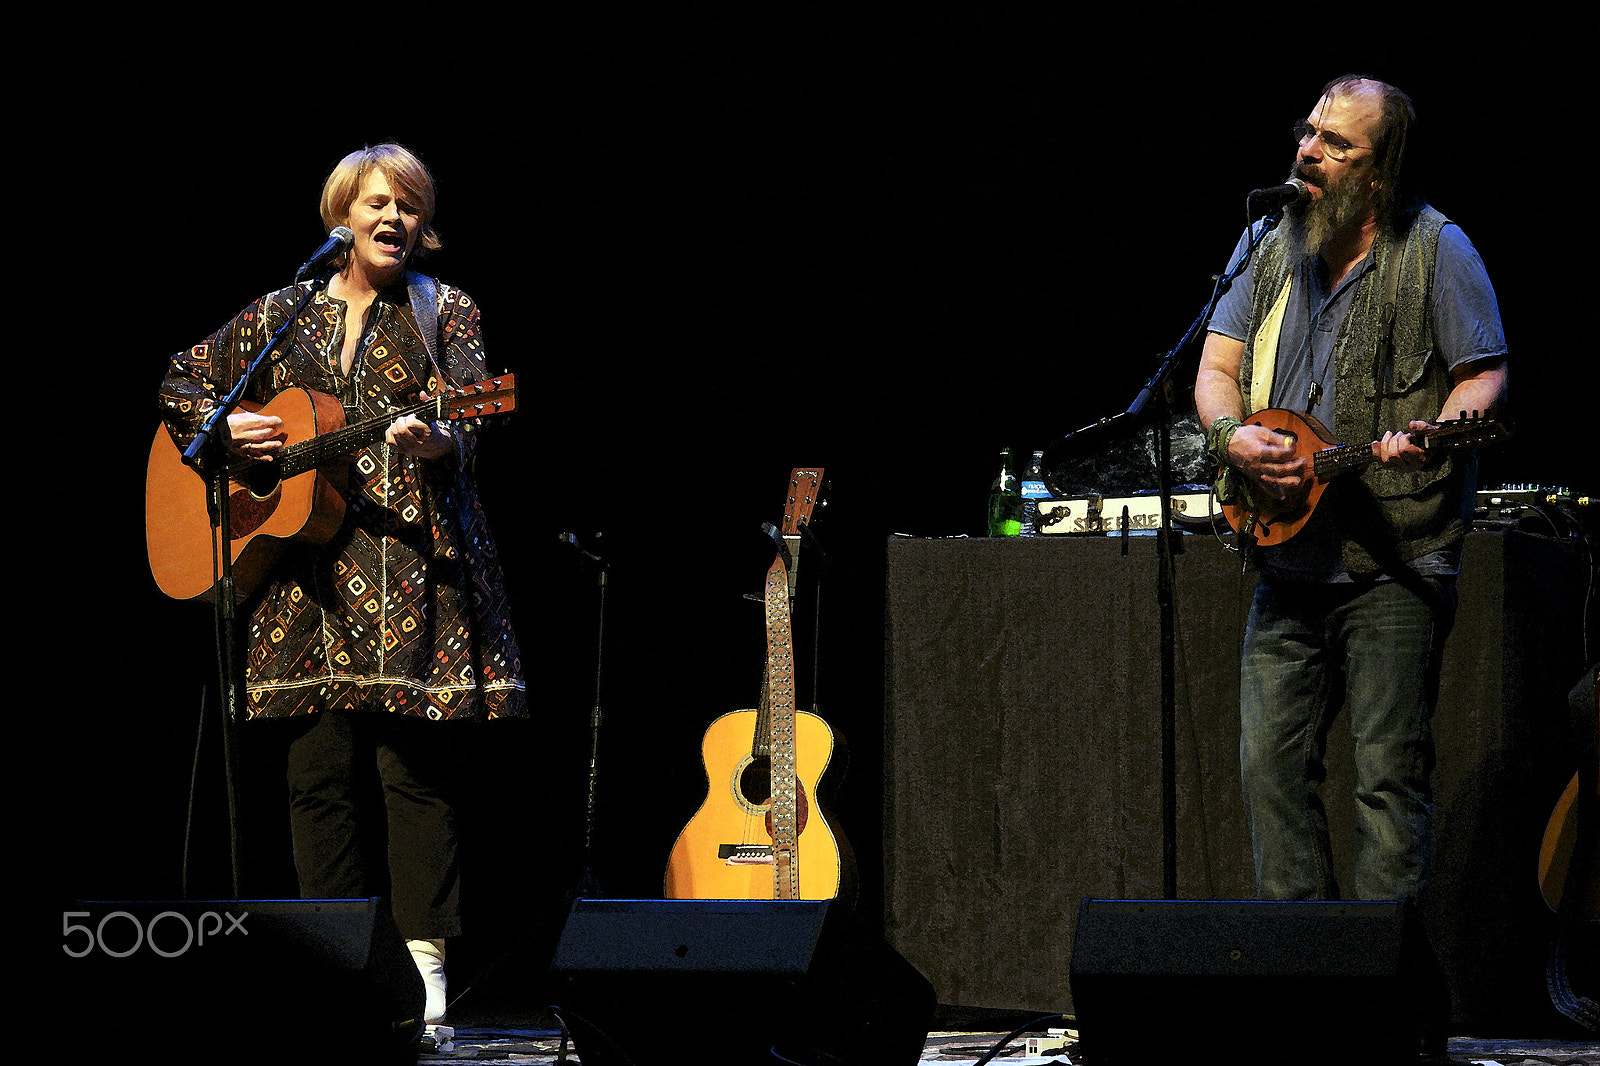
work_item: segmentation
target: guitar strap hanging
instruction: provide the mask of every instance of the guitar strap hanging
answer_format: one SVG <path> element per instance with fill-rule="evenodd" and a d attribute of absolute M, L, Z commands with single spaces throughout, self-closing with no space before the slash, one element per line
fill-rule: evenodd
<path fill-rule="evenodd" d="M 406 278 L 410 303 L 432 367 L 442 389 L 453 384 L 444 372 L 438 357 L 438 304 L 437 287 L 435 279 L 417 272 L 408 272 Z"/>
<path fill-rule="evenodd" d="M 431 365 L 437 380 L 437 391 L 453 388 L 455 384 L 445 373 L 439 359 L 439 317 L 437 285 L 432 277 L 410 270 L 406 276 L 409 299 Z M 473 451 L 465 469 L 470 476 L 475 476 L 476 452 Z M 470 433 L 471 423 L 465 427 Z"/>
<path fill-rule="evenodd" d="M 1407 237 L 1395 237 L 1388 240 L 1384 276 L 1384 295 L 1379 324 L 1374 363 L 1373 390 L 1375 401 L 1394 397 L 1394 331 L 1398 313 L 1397 305 L 1399 282 Z M 1378 440 L 1382 433 L 1382 419 L 1381 404 L 1374 402 L 1371 440 Z"/>

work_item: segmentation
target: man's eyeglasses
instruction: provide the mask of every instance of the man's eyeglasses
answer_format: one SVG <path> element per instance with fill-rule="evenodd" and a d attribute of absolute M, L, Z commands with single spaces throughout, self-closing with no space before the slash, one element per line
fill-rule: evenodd
<path fill-rule="evenodd" d="M 1298 146 L 1304 146 L 1311 138 L 1317 138 L 1324 153 L 1335 160 L 1343 161 L 1354 151 L 1363 149 L 1371 150 L 1372 146 L 1353 144 L 1331 131 L 1319 130 L 1308 122 L 1302 121 L 1295 125 L 1293 135 Z"/>

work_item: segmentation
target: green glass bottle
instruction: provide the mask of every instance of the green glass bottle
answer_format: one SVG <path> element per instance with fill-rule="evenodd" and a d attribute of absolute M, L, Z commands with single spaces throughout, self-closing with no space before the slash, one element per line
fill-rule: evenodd
<path fill-rule="evenodd" d="M 1005 447 L 1000 454 L 1001 461 L 1000 470 L 990 487 L 988 518 L 988 537 L 1015 537 L 1021 533 L 1022 503 L 1017 476 L 1014 471 L 1011 449 Z"/>

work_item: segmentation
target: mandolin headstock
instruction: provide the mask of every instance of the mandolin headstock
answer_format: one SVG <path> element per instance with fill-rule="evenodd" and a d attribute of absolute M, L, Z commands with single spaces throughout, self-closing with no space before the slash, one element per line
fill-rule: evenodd
<path fill-rule="evenodd" d="M 1503 442 L 1511 437 L 1511 427 L 1505 420 L 1494 417 L 1482 416 L 1476 410 L 1469 415 L 1464 410 L 1458 418 L 1445 421 L 1433 428 L 1422 432 L 1418 444 L 1425 451 L 1447 451 Z"/>

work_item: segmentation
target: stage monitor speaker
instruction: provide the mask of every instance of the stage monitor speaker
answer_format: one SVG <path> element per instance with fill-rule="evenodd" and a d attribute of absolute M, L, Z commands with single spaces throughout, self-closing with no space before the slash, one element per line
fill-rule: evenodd
<path fill-rule="evenodd" d="M 1440 1052 L 1449 1007 L 1441 976 L 1425 947 L 1410 909 L 1399 903 L 1367 903 L 1083 900 L 1070 961 L 1072 994 L 1083 1061 L 1090 1066 L 1169 1061 L 1234 1063 L 1363 1064 L 1415 1063 L 1425 1040 L 1436 1040 Z"/>
<path fill-rule="evenodd" d="M 63 915 L 61 967 L 69 1032 L 80 1046 L 122 1047 L 164 1059 L 255 1063 L 297 1061 L 376 1063 L 415 1062 L 424 998 L 422 979 L 382 899 L 274 900 L 83 902 Z"/>
<path fill-rule="evenodd" d="M 910 963 L 835 901 L 577 900 L 571 909 L 551 963 L 554 1010 L 571 1031 L 584 1066 L 669 1066 L 692 1063 L 740 1066 L 790 1061 L 813 1066 L 896 1066 L 920 1061 L 936 1003 L 932 985 Z"/>

